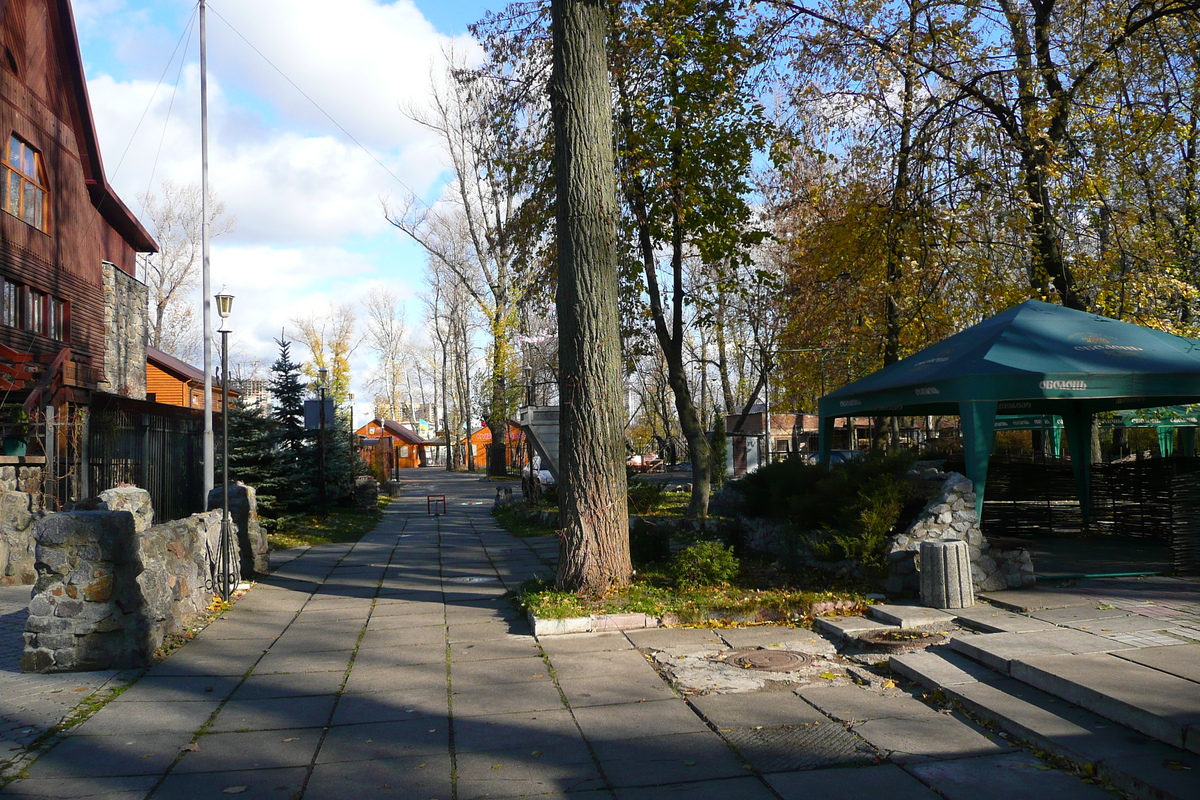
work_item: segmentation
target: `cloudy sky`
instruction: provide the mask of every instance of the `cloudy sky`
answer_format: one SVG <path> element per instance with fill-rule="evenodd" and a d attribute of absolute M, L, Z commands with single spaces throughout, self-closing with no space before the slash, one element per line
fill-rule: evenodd
<path fill-rule="evenodd" d="M 418 322 L 424 255 L 383 218 L 382 202 L 404 198 L 409 190 L 433 202 L 446 178 L 445 162 L 434 140 L 402 112 L 425 105 L 431 79 L 448 49 L 467 54 L 477 52 L 466 28 L 501 0 L 209 0 L 207 30 L 211 185 L 236 219 L 236 231 L 214 239 L 211 262 L 214 293 L 224 284 L 236 298 L 232 323 L 237 351 L 270 363 L 278 350 L 272 341 L 293 317 L 325 313 L 332 304 L 359 300 L 374 287 L 387 287 L 408 301 L 410 328 Z M 73 0 L 93 111 L 109 180 L 129 206 L 141 214 L 138 197 L 167 179 L 182 184 L 200 181 L 198 30 L 194 0 Z M 355 391 L 360 401 L 366 398 L 360 382 L 369 365 L 365 346 L 355 358 Z M 356 415 L 361 419 L 370 406 L 359 401 Z"/>

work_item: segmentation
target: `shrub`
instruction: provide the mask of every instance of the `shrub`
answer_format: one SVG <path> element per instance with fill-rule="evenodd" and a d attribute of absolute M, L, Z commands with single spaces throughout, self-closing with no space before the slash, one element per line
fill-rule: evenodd
<path fill-rule="evenodd" d="M 694 544 L 676 554 L 671 562 L 670 575 L 676 586 L 682 590 L 729 583 L 737 576 L 740 565 L 731 547 L 727 548 L 717 542 L 707 541 Z"/>
<path fill-rule="evenodd" d="M 635 514 L 648 514 L 658 505 L 662 502 L 665 491 L 664 486 L 658 483 L 640 482 L 633 482 L 628 485 L 627 501 L 629 512 Z"/>

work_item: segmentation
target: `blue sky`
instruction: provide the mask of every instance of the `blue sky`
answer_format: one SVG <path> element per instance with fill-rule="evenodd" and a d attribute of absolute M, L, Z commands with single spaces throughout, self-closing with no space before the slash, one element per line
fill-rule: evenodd
<path fill-rule="evenodd" d="M 419 113 L 428 101 L 431 78 L 443 69 L 448 50 L 470 59 L 478 53 L 466 26 L 501 4 L 476 0 L 337 0 L 208 0 L 208 52 L 211 184 L 237 221 L 235 230 L 213 241 L 213 291 L 225 284 L 237 298 L 232 323 L 236 350 L 269 364 L 277 352 L 272 340 L 294 317 L 325 313 L 333 303 L 359 302 L 369 291 L 384 287 L 407 299 L 409 328 L 419 328 L 424 255 L 384 219 L 383 204 L 403 198 L 409 188 L 428 201 L 435 201 L 446 178 L 445 161 L 432 135 L 407 117 L 402 108 Z M 92 106 L 110 182 L 130 207 L 140 213 L 139 195 L 159 188 L 165 178 L 184 185 L 200 179 L 198 49 L 193 0 L 73 0 Z M 364 345 L 354 358 L 357 397 L 366 400 L 360 383 L 372 366 Z M 322 109 L 350 133 L 357 145 L 323 115 Z M 187 46 L 183 57 L 171 55 L 183 39 Z M 316 107 L 287 82 L 292 81 L 321 108 Z M 360 417 L 368 405 L 358 402 Z"/>

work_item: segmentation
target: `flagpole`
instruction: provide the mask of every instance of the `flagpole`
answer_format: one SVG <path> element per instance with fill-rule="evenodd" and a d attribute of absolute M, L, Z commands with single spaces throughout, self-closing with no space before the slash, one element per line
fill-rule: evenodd
<path fill-rule="evenodd" d="M 210 231 L 209 225 L 207 76 L 206 47 L 206 11 L 205 0 L 199 0 L 200 86 L 201 116 L 202 274 L 203 362 L 204 379 L 203 442 L 203 457 L 204 485 L 203 508 L 207 509 L 209 496 L 214 485 L 214 456 L 212 359 L 210 250 L 209 245 Z"/>

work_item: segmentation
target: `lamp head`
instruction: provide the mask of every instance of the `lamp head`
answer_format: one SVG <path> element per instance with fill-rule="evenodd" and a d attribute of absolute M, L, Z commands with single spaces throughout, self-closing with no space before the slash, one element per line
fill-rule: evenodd
<path fill-rule="evenodd" d="M 231 313 L 234 296 L 228 293 L 223 285 L 221 292 L 215 296 L 219 316 L 223 319 L 227 319 Z"/>
<path fill-rule="evenodd" d="M 326 381 L 328 373 L 328 369 L 322 367 L 317 370 L 318 374 L 318 379 L 320 383 L 324 384 Z"/>

